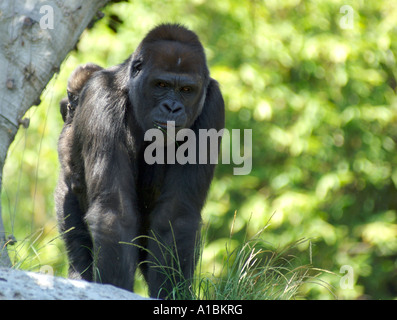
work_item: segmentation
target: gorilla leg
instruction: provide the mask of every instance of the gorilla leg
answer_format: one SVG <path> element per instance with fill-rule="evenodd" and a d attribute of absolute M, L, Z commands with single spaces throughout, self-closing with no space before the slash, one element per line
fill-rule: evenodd
<path fill-rule="evenodd" d="M 83 218 L 83 212 L 82 212 L 76 195 L 72 192 L 71 187 L 66 184 L 64 180 L 60 180 L 58 184 L 56 193 L 57 213 L 60 231 L 61 234 L 65 242 L 68 253 L 69 263 L 69 277 L 75 279 L 82 279 L 90 281 L 92 280 L 92 240 L 86 224 Z"/>
<path fill-rule="evenodd" d="M 90 228 L 94 244 L 93 249 L 93 281 L 101 283 L 111 284 L 131 291 L 133 290 L 134 278 L 138 253 L 138 249 L 131 241 L 135 238 L 137 234 L 136 230 L 137 226 L 136 220 L 132 217 L 129 219 L 122 218 L 119 213 L 111 209 L 105 209 L 102 204 L 93 203 L 87 213 L 86 220 Z"/>
<path fill-rule="evenodd" d="M 199 229 L 201 220 L 199 215 L 193 216 L 192 211 L 188 210 L 181 211 L 179 215 L 174 219 L 168 217 L 163 213 L 168 212 L 175 212 L 173 209 L 154 213 L 150 232 L 147 247 L 146 265 L 142 270 L 149 287 L 149 292 L 151 297 L 166 298 L 172 293 L 174 287 L 178 286 L 178 290 L 185 290 L 190 286 L 196 264 L 198 255 L 199 245 Z"/>

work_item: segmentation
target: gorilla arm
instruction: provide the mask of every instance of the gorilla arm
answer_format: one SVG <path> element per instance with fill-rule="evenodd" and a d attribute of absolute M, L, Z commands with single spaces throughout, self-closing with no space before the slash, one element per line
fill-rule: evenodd
<path fill-rule="evenodd" d="M 60 171 L 55 194 L 56 209 L 59 223 L 60 232 L 65 241 L 69 259 L 69 277 L 80 279 L 92 280 L 92 241 L 86 224 L 83 218 L 82 208 L 79 202 L 77 195 L 83 191 L 82 188 L 83 181 L 79 175 L 75 173 L 74 169 L 75 165 L 72 155 L 74 134 L 72 124 L 74 112 L 78 105 L 78 98 L 83 88 L 94 72 L 102 69 L 100 66 L 90 63 L 77 67 L 69 78 L 68 83 L 68 98 L 61 99 L 60 106 L 60 112 L 64 121 L 64 125 L 58 141 L 58 150 L 60 165 Z"/>
<path fill-rule="evenodd" d="M 94 272 L 94 280 L 104 283 L 109 283 L 132 291 L 137 258 L 137 248 L 132 245 L 119 244 L 122 242 L 129 242 L 137 236 L 137 223 L 135 179 L 130 155 L 127 150 L 128 134 L 126 127 L 126 111 L 127 99 L 125 94 L 120 93 L 123 87 L 122 80 L 118 78 L 118 71 L 123 72 L 124 64 L 112 69 L 98 72 L 80 96 L 81 102 L 74 119 L 76 153 L 74 157 L 81 157 L 79 170 L 85 182 L 85 198 L 81 199 L 80 203 L 85 203 L 86 209 L 85 219 L 89 227 L 93 240 Z"/>

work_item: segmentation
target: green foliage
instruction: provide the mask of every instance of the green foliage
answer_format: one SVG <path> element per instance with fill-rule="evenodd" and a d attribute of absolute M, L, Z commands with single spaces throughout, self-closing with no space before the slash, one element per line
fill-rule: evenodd
<path fill-rule="evenodd" d="M 41 265 L 50 264 L 57 274 L 66 275 L 64 248 L 57 238 L 53 199 L 58 169 L 56 143 L 62 124 L 57 103 L 65 95 L 67 77 L 78 64 L 91 61 L 105 66 L 117 64 L 126 59 L 149 29 L 160 22 L 180 22 L 196 31 L 205 46 L 212 76 L 220 82 L 227 108 L 226 125 L 228 129 L 253 129 L 252 172 L 245 176 L 233 176 L 233 165 L 219 165 L 203 215 L 208 227 L 202 260 L 203 272 L 211 272 L 214 262 L 219 271 L 225 260 L 225 245 L 229 240 L 229 226 L 234 223 L 233 247 L 252 237 L 274 212 L 273 218 L 265 234 L 265 240 L 283 247 L 301 238 L 313 238 L 310 248 L 313 266 L 332 271 L 339 276 L 325 273 L 319 278 L 332 284 L 338 298 L 357 298 L 362 296 L 378 299 L 397 298 L 397 100 L 396 95 L 397 7 L 393 1 L 349 1 L 354 11 L 352 29 L 341 29 L 341 19 L 346 15 L 339 10 L 348 3 L 339 0 L 236 1 L 156 1 L 146 0 L 137 2 L 112 4 L 105 10 L 106 16 L 82 36 L 77 48 L 61 67 L 61 72 L 47 87 L 41 106 L 27 112 L 31 122 L 29 130 L 21 129 L 10 151 L 3 177 L 2 205 L 7 231 L 19 241 L 11 249 L 15 264 L 23 261 L 22 268 L 38 269 Z M 320 286 L 304 285 L 300 293 L 306 298 L 334 298 L 327 289 Z M 354 286 L 344 290 L 340 285 L 340 267 L 350 265 L 354 271 Z M 297 256 L 305 256 L 310 245 L 306 242 L 297 247 Z"/>

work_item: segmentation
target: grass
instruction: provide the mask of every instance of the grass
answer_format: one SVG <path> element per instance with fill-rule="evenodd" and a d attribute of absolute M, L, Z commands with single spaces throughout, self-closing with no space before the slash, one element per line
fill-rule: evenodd
<path fill-rule="evenodd" d="M 226 251 L 225 262 L 220 276 L 211 275 L 210 277 L 199 275 L 199 284 L 198 297 L 202 299 L 229 300 L 243 299 L 252 300 L 263 300 L 290 299 L 294 298 L 305 279 L 308 275 L 310 269 L 306 266 L 293 267 L 292 262 L 283 257 L 282 252 L 277 252 L 266 249 L 266 243 L 258 239 L 252 239 L 240 245 L 231 252 Z"/>
<path fill-rule="evenodd" d="M 159 260 L 145 263 L 151 263 L 150 267 L 158 269 L 173 285 L 173 290 L 167 293 L 168 299 L 177 300 L 285 300 L 305 298 L 303 289 L 305 285 L 326 287 L 334 297 L 333 288 L 319 277 L 324 273 L 332 273 L 325 270 L 318 269 L 312 266 L 311 247 L 309 245 L 309 263 L 305 265 L 296 253 L 302 254 L 296 247 L 311 241 L 307 239 L 302 239 L 282 247 L 277 248 L 264 240 L 266 236 L 265 231 L 269 223 L 253 237 L 236 245 L 236 240 L 233 239 L 233 224 L 230 233 L 229 241 L 225 242 L 225 248 L 221 266 L 211 272 L 205 272 L 202 257 L 204 247 L 205 231 L 196 250 L 198 260 L 195 274 L 193 279 L 184 279 L 180 264 L 180 258 L 174 249 L 176 245 L 175 240 L 171 247 L 164 245 L 155 235 L 149 236 L 141 236 L 126 245 L 134 245 L 151 254 L 147 249 L 136 244 L 139 238 L 146 237 L 158 243 L 163 255 L 170 257 L 172 262 L 170 266 L 162 266 Z M 41 270 L 40 257 L 52 245 L 54 240 L 58 240 L 59 236 L 49 241 L 41 242 L 43 230 L 41 230 L 13 247 L 11 258 L 14 262 L 14 268 Z M 94 268 L 96 281 L 100 282 L 99 272 Z M 94 267 L 97 258 L 97 254 L 94 254 Z M 38 246 L 34 245 L 40 242 Z M 208 271 L 208 262 L 206 266 Z"/>
<path fill-rule="evenodd" d="M 58 260 L 63 260 L 59 256 L 61 253 L 58 247 L 63 245 L 60 234 L 54 237 L 47 237 L 44 228 L 40 228 L 23 239 L 17 241 L 11 234 L 10 239 L 14 239 L 7 244 L 7 252 L 11 260 L 12 268 L 33 271 L 39 271 L 43 269 L 48 269 L 52 264 L 56 264 Z M 53 229 L 46 232 L 52 233 Z"/>
<path fill-rule="evenodd" d="M 158 261 L 141 263 L 151 263 L 150 267 L 158 269 L 173 285 L 173 290 L 167 293 L 167 298 L 174 300 L 287 300 L 301 298 L 300 294 L 302 286 L 307 284 L 325 286 L 333 296 L 331 285 L 318 278 L 322 274 L 331 272 L 315 268 L 310 264 L 302 264 L 293 253 L 298 246 L 310 240 L 302 239 L 276 250 L 272 245 L 263 240 L 265 227 L 252 238 L 245 241 L 231 249 L 232 230 L 229 243 L 225 244 L 225 254 L 220 272 L 202 273 L 202 254 L 203 242 L 199 247 L 200 252 L 195 275 L 192 279 L 184 279 L 179 263 L 180 259 L 174 249 L 176 244 L 172 247 L 165 246 L 156 236 L 142 236 L 157 242 L 164 256 L 171 257 L 172 266 L 163 266 Z M 136 245 L 141 249 L 151 254 L 146 248 Z"/>

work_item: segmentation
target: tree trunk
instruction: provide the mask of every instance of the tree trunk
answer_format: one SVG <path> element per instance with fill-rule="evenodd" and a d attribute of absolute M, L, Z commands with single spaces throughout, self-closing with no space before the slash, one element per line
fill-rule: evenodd
<path fill-rule="evenodd" d="M 20 124 L 28 125 L 28 122 L 23 121 L 22 117 L 31 106 L 39 104 L 41 93 L 51 78 L 59 69 L 61 63 L 65 58 L 68 52 L 73 49 L 83 31 L 96 15 L 98 11 L 109 0 L 70 0 L 66 1 L 54 0 L 0 0 L 0 7 L 0 189 L 2 178 L 2 172 L 8 148 L 13 140 Z M 10 261 L 6 249 L 6 235 L 1 217 L 1 206 L 0 208 L 0 266 L 10 266 Z"/>

